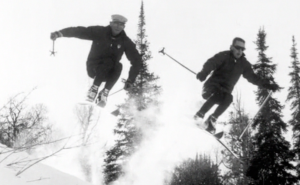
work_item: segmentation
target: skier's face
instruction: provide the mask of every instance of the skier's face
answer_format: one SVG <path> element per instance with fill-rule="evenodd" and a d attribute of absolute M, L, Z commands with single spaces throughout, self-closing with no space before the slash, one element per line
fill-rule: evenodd
<path fill-rule="evenodd" d="M 121 22 L 110 22 L 110 26 L 112 29 L 112 33 L 114 36 L 117 35 L 123 31 L 125 27 L 125 23 Z"/>
<path fill-rule="evenodd" d="M 235 58 L 237 58 L 237 59 L 241 57 L 242 56 L 245 49 L 245 43 L 241 41 L 235 41 L 235 43 L 231 46 L 231 50 Z"/>

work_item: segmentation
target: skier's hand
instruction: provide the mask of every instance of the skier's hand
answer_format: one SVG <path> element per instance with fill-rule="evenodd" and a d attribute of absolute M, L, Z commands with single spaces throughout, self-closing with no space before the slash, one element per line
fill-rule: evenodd
<path fill-rule="evenodd" d="M 51 33 L 50 38 L 55 41 L 57 38 L 62 37 L 63 37 L 62 33 L 58 31 Z"/>
<path fill-rule="evenodd" d="M 202 72 L 199 72 L 196 76 L 196 78 L 202 82 L 205 81 L 206 77 L 205 74 L 204 76 Z"/>
<path fill-rule="evenodd" d="M 267 83 L 263 85 L 263 87 L 272 91 L 275 92 L 275 91 L 280 89 L 280 87 L 278 85 L 274 83 L 274 84 Z"/>
<path fill-rule="evenodd" d="M 133 84 L 129 79 L 125 81 L 124 90 L 128 91 L 132 89 L 133 85 Z"/>

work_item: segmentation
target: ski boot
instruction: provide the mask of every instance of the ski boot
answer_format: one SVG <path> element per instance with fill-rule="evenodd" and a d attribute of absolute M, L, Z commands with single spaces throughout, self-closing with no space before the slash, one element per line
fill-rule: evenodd
<path fill-rule="evenodd" d="M 109 92 L 109 90 L 107 89 L 102 89 L 104 90 L 100 91 L 96 101 L 96 104 L 101 107 L 105 107 L 106 105 L 107 99 Z"/>
<path fill-rule="evenodd" d="M 205 130 L 214 135 L 216 131 L 215 127 L 216 123 L 216 119 L 217 120 L 214 116 L 210 115 L 206 121 L 204 123 L 207 127 Z"/>
<path fill-rule="evenodd" d="M 95 99 L 97 95 L 98 91 L 98 86 L 94 85 L 92 85 L 87 94 L 87 96 L 86 101 L 93 102 L 94 102 Z"/>

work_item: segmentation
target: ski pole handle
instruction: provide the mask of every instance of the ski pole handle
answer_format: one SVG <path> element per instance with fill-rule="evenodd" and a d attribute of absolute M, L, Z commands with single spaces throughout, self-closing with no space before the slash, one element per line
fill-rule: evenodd
<path fill-rule="evenodd" d="M 162 48 L 161 52 L 160 50 L 159 53 L 163 53 L 161 54 L 165 55 L 164 49 L 166 48 Z"/>

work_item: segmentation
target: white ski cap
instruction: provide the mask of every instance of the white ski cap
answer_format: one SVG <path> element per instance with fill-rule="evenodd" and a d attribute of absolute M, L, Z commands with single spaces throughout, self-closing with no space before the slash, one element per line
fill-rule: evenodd
<path fill-rule="evenodd" d="M 125 17 L 121 15 L 116 14 L 111 16 L 113 22 L 117 22 L 126 23 L 127 22 L 127 18 L 125 18 Z"/>

